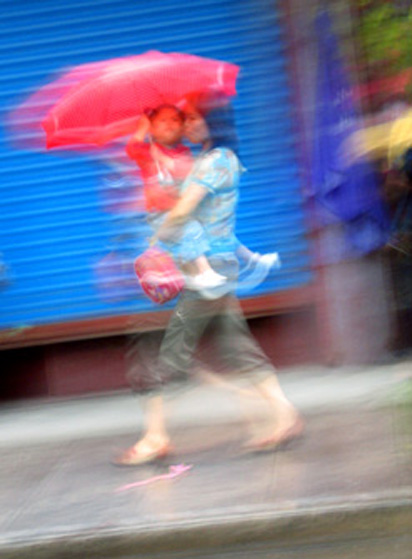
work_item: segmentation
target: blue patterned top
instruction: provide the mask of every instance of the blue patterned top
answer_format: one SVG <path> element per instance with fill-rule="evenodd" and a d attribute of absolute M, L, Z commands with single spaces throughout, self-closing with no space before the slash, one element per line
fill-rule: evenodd
<path fill-rule="evenodd" d="M 226 148 L 216 148 L 203 155 L 200 155 L 192 171 L 185 181 L 182 187 L 182 193 L 192 183 L 198 184 L 207 189 L 208 193 L 193 213 L 192 217 L 201 223 L 210 246 L 211 255 L 235 251 L 239 243 L 235 235 L 236 208 L 238 199 L 238 188 L 240 176 L 243 171 L 243 167 L 234 152 Z"/>

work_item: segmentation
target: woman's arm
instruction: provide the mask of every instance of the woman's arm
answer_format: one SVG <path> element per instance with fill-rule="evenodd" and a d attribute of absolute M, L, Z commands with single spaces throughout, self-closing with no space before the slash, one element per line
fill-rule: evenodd
<path fill-rule="evenodd" d="M 186 221 L 195 210 L 204 198 L 209 194 L 213 194 L 227 179 L 227 169 L 223 167 L 219 161 L 221 154 L 219 150 L 215 150 L 203 156 L 196 170 L 188 179 L 188 186 L 184 191 L 179 201 L 167 215 L 162 225 L 159 229 L 157 237 L 161 240 L 166 240 L 176 234 L 176 229 Z"/>
<path fill-rule="evenodd" d="M 181 198 L 176 204 L 168 213 L 161 227 L 159 228 L 157 236 L 161 240 L 169 237 L 171 231 L 175 229 L 175 227 L 184 223 L 194 211 L 208 193 L 208 189 L 201 185 L 196 183 L 191 183 L 187 188 Z"/>

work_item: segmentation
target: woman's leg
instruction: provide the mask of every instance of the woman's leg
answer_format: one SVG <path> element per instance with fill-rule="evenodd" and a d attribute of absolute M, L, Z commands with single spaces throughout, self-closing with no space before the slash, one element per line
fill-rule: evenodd
<path fill-rule="evenodd" d="M 128 347 L 126 355 L 128 372 L 127 376 L 134 392 L 150 391 L 144 402 L 145 429 L 143 437 L 135 444 L 120 455 L 114 462 L 119 465 L 138 465 L 160 457 L 169 451 L 169 436 L 166 429 L 164 402 L 162 392 L 159 388 L 162 384 L 162 380 L 159 376 L 157 369 L 157 362 L 161 340 L 161 332 L 148 333 L 129 336 Z"/>
<path fill-rule="evenodd" d="M 164 402 L 162 394 L 159 394 L 154 396 L 150 396 L 146 402 L 145 411 L 146 428 L 143 437 L 119 456 L 115 460 L 115 464 L 123 466 L 131 466 L 140 465 L 158 459 L 167 455 L 170 451 L 170 440 L 165 425 Z"/>
<path fill-rule="evenodd" d="M 153 395 L 148 397 L 144 410 L 145 420 L 145 429 L 142 437 L 117 460 L 117 464 L 128 465 L 141 464 L 160 457 L 170 450 L 170 438 L 166 428 L 165 413 L 165 404 L 162 386 L 180 379 L 185 376 L 189 375 L 194 351 L 202 334 L 213 314 L 213 304 L 199 299 L 193 299 L 183 293 L 170 320 L 164 336 L 156 360 L 147 360 L 145 364 L 146 375 L 150 378 L 152 385 L 159 387 Z"/>
<path fill-rule="evenodd" d="M 164 399 L 162 394 L 158 394 L 153 396 L 149 396 L 145 408 L 145 432 L 141 440 L 138 441 L 135 446 L 139 451 L 148 453 L 157 451 L 169 445 L 170 439 L 166 429 L 165 414 L 165 406 Z"/>
<path fill-rule="evenodd" d="M 251 442 L 251 446 L 264 450 L 267 447 L 275 446 L 299 436 L 303 432 L 304 426 L 303 420 L 297 410 L 287 398 L 282 389 L 275 374 L 273 374 L 266 379 L 256 384 L 256 388 L 267 401 L 274 413 L 276 422 L 271 434 L 267 437 L 259 438 Z"/>
<path fill-rule="evenodd" d="M 252 444 L 258 448 L 277 444 L 300 434 L 303 428 L 303 423 L 297 410 L 288 399 L 280 386 L 275 369 L 253 337 L 241 310 L 239 303 L 235 297 L 228 297 L 224 312 L 219 317 L 219 326 L 215 332 L 219 343 L 222 356 L 230 369 L 240 371 L 243 376 L 255 388 L 255 394 L 265 399 L 271 410 L 275 420 L 270 436 L 255 440 Z M 247 390 L 240 394 L 245 408 L 247 408 Z"/>

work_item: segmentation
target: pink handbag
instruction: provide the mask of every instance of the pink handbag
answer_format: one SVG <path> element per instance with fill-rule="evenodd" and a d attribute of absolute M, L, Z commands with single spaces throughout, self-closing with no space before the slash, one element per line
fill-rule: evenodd
<path fill-rule="evenodd" d="M 177 296 L 183 288 L 185 283 L 184 278 L 171 256 L 166 252 L 157 247 L 152 247 L 148 249 L 135 260 L 134 265 L 135 271 L 143 290 L 149 298 L 158 304 L 163 304 Z"/>

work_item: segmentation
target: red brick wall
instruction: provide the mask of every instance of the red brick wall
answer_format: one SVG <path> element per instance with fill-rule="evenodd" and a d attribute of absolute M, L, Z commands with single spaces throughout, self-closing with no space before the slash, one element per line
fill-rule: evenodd
<path fill-rule="evenodd" d="M 0 399 L 5 400 L 38 397 L 62 397 L 123 389 L 127 389 L 125 357 L 126 338 L 122 336 L 8 350 L 0 352 Z M 275 365 L 281 368 L 309 362 L 316 362 L 320 360 L 320 355 L 314 311 L 307 309 L 279 315 L 254 319 L 249 322 L 252 332 Z"/>

